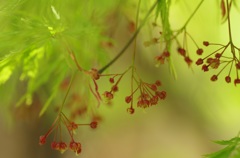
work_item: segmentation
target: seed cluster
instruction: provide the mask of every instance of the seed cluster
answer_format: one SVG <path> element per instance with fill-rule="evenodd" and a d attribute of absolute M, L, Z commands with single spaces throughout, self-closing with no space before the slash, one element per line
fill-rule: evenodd
<path fill-rule="evenodd" d="M 80 154 L 82 149 L 81 147 L 81 143 L 74 140 L 74 134 L 76 130 L 77 130 L 79 126 L 83 126 L 85 125 L 89 126 L 93 129 L 97 128 L 97 122 L 95 121 L 90 122 L 92 123 L 86 124 L 76 124 L 76 123 L 69 120 L 63 113 L 59 113 L 58 117 L 57 117 L 52 125 L 45 135 L 40 136 L 39 140 L 39 144 L 42 145 L 46 143 L 46 140 L 49 135 L 53 132 L 55 132 L 54 135 L 54 139 L 51 144 L 51 148 L 54 150 L 57 150 L 61 152 L 62 153 L 64 153 L 68 148 L 74 152 L 78 155 Z M 68 146 L 66 142 L 62 140 L 62 125 L 64 125 L 70 136 L 71 140 L 69 144 L 68 143 Z M 60 138 L 57 138 L 58 137 Z"/>
<path fill-rule="evenodd" d="M 161 82 L 158 80 L 153 84 L 151 84 L 144 82 L 141 80 L 139 81 L 135 80 L 138 84 L 138 86 L 130 95 L 125 97 L 125 102 L 129 104 L 130 102 L 131 106 L 126 110 L 131 114 L 133 114 L 135 110 L 134 110 L 133 106 L 133 102 L 134 94 L 138 91 L 140 93 L 137 100 L 137 107 L 142 108 L 147 108 L 151 106 L 156 105 L 158 104 L 159 100 L 162 100 L 166 98 L 166 92 L 164 91 L 160 91 L 159 88 L 161 86 Z"/>
<path fill-rule="evenodd" d="M 212 81 L 217 81 L 221 73 L 228 68 L 228 72 L 225 76 L 225 80 L 228 84 L 229 83 L 232 81 L 232 71 L 235 67 L 236 76 L 234 80 L 234 84 L 236 85 L 240 83 L 239 72 L 238 72 L 240 69 L 240 62 L 239 55 L 240 49 L 235 46 L 232 42 L 230 42 L 225 45 L 221 44 L 209 43 L 208 41 L 204 41 L 203 44 L 203 45 L 207 47 L 210 46 L 220 46 L 217 49 L 208 55 L 202 58 L 200 58 L 196 61 L 196 65 L 202 65 L 202 69 L 205 73 L 206 72 L 212 69 L 216 69 L 214 70 L 220 69 L 217 74 L 212 75 L 211 80 Z M 229 48 L 230 50 L 230 52 L 226 50 Z"/>

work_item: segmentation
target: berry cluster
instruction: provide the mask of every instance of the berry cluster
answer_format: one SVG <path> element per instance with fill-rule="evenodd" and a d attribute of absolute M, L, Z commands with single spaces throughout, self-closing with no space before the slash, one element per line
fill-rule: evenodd
<path fill-rule="evenodd" d="M 119 89 L 119 84 L 122 78 L 128 70 L 123 73 L 121 74 L 111 74 L 106 76 L 111 76 L 109 79 L 109 81 L 112 85 L 110 90 L 109 91 L 105 91 L 103 94 L 106 103 L 110 103 L 111 101 L 114 97 L 114 93 L 118 91 Z"/>
<path fill-rule="evenodd" d="M 203 44 L 206 47 L 215 45 L 216 46 L 220 46 L 220 47 L 208 55 L 202 58 L 199 58 L 196 62 L 197 65 L 202 65 L 202 70 L 205 72 L 209 71 L 209 69 L 220 69 L 217 74 L 215 74 L 211 77 L 211 81 L 217 81 L 220 74 L 221 74 L 228 66 L 229 68 L 228 72 L 225 77 L 225 81 L 228 83 L 230 83 L 232 79 L 231 73 L 233 68 L 235 67 L 236 75 L 236 77 L 234 81 L 234 84 L 240 84 L 240 80 L 238 70 L 240 70 L 240 60 L 238 55 L 237 57 L 237 53 L 238 51 L 239 53 L 240 49 L 235 46 L 232 42 L 230 42 L 225 45 L 220 44 L 210 43 L 208 41 L 204 41 Z M 230 47 L 231 53 L 232 54 L 228 55 L 226 50 Z"/>
<path fill-rule="evenodd" d="M 171 54 L 167 51 L 163 51 L 161 54 L 155 57 L 156 64 L 157 68 L 160 64 L 164 64 L 166 59 L 168 59 L 170 55 Z"/>
<path fill-rule="evenodd" d="M 164 91 L 160 91 L 159 88 L 161 85 L 161 83 L 158 79 L 155 83 L 151 84 L 144 82 L 138 75 L 134 66 L 131 66 L 122 73 L 118 74 L 99 74 L 99 73 L 96 75 L 94 74 L 98 72 L 96 71 L 92 71 L 96 69 L 92 69 L 91 72 L 91 76 L 99 76 L 95 79 L 93 78 L 95 85 L 95 87 L 98 87 L 97 83 L 95 80 L 101 77 L 105 76 L 109 77 L 110 75 L 109 81 L 111 84 L 111 88 L 109 91 L 105 91 L 102 95 L 104 99 L 105 102 L 109 104 L 114 98 L 114 94 L 119 91 L 119 84 L 125 74 L 130 70 L 132 70 L 131 73 L 132 71 L 131 93 L 130 95 L 125 97 L 125 101 L 127 104 L 131 103 L 131 106 L 126 110 L 131 114 L 133 114 L 135 110 L 134 111 L 133 104 L 133 97 L 134 95 L 138 90 L 140 93 L 139 97 L 138 95 L 137 107 L 141 108 L 145 108 L 158 104 L 159 100 L 162 100 L 166 98 L 166 92 Z M 168 57 L 169 53 L 167 51 L 165 52 L 164 52 L 162 56 Z M 134 85 L 133 80 L 137 86 L 137 87 L 134 91 L 133 88 Z M 94 88 L 97 92 L 98 93 L 98 88 Z"/>
<path fill-rule="evenodd" d="M 86 86 L 89 85 L 90 93 L 86 93 L 86 91 L 79 90 L 78 88 L 74 88 L 72 87 L 70 92 L 67 95 L 68 98 L 64 106 L 69 113 L 69 119 L 72 120 L 76 120 L 78 116 L 79 117 L 83 117 L 87 115 L 90 116 L 91 120 L 97 121 L 101 121 L 102 119 L 100 115 L 98 113 L 95 108 L 91 108 L 91 105 L 95 106 L 96 102 L 94 99 L 91 98 L 97 98 L 98 103 L 100 104 L 101 99 L 99 94 L 98 91 L 98 87 L 96 82 L 93 78 L 92 76 L 99 76 L 97 75 L 99 74 L 96 75 L 96 69 L 92 69 L 88 71 L 86 71 L 84 72 L 88 74 L 87 76 L 83 76 L 80 78 L 78 78 L 77 82 L 74 82 L 74 84 L 83 83 L 87 83 L 89 80 L 89 76 L 91 76 L 91 78 L 93 81 L 95 88 L 92 88 L 91 84 L 86 84 Z M 68 89 L 71 84 L 71 82 L 69 78 L 66 78 L 61 84 L 59 88 L 63 91 L 68 91 Z M 59 111 L 59 108 L 56 108 L 56 111 Z M 92 97 L 91 94 L 94 94 Z M 97 77 L 100 78 L 100 77 L 101 76 Z"/>
<path fill-rule="evenodd" d="M 176 39 L 178 46 L 177 51 L 184 59 L 184 61 L 189 65 L 187 66 L 191 66 L 192 62 L 193 62 L 189 55 L 188 46 L 187 48 L 188 44 L 187 41 L 187 37 L 189 37 L 189 39 L 193 42 L 197 49 L 197 51 L 196 49 L 197 54 L 201 54 L 203 53 L 203 49 L 201 48 L 199 48 L 198 44 L 196 42 L 193 38 L 186 30 L 186 28 L 183 28 L 183 40 L 182 40 L 183 42 L 182 47 L 179 41 L 178 41 L 176 37 Z M 177 32 L 177 35 L 181 33 L 179 32 Z"/>
<path fill-rule="evenodd" d="M 132 73 L 131 94 L 125 97 L 125 102 L 128 104 L 130 104 L 130 106 L 127 110 L 128 113 L 132 114 L 136 111 L 135 110 L 133 106 L 134 93 L 135 95 L 137 91 L 140 93 L 137 99 L 137 107 L 142 108 L 147 108 L 154 105 L 158 104 L 158 101 L 166 98 L 166 92 L 164 91 L 160 91 L 159 88 L 161 86 L 161 82 L 158 80 L 154 83 L 150 84 L 143 81 L 136 72 L 134 68 L 133 69 Z M 136 84 L 137 86 L 134 90 L 133 87 L 133 80 Z"/>
<path fill-rule="evenodd" d="M 199 47 L 197 43 L 191 35 L 186 31 L 186 28 L 187 22 L 182 28 L 176 31 L 170 31 L 169 35 L 165 35 L 165 37 L 163 32 L 160 32 L 160 37 L 155 37 L 148 41 L 145 41 L 143 45 L 147 47 L 156 44 L 160 44 L 162 48 L 162 44 L 165 43 L 162 49 L 163 50 L 159 56 L 158 54 L 155 58 L 157 68 L 160 65 L 165 63 L 165 60 L 169 58 L 171 54 L 170 49 L 170 47 L 174 41 L 176 42 L 177 46 L 177 50 L 178 54 L 182 56 L 189 67 L 193 62 L 193 61 L 190 57 L 188 49 L 188 40 L 190 39 L 197 49 L 196 51 L 199 55 L 203 53 L 203 49 Z M 179 39 L 178 39 L 181 34 L 183 37 L 182 42 L 179 42 Z M 155 23 L 153 23 L 153 25 L 154 27 L 159 26 Z"/>
<path fill-rule="evenodd" d="M 140 93 L 139 97 L 138 95 L 137 107 L 142 108 L 147 108 L 154 105 L 158 104 L 159 99 L 162 100 L 166 98 L 166 92 L 164 91 L 160 91 L 157 89 L 161 86 L 161 82 L 158 80 L 153 84 L 151 84 L 144 82 L 141 80 L 139 82 L 137 81 L 135 82 L 138 82 L 138 87 L 128 96 L 125 97 L 125 102 L 131 104 L 129 108 L 126 110 L 131 114 L 133 114 L 135 110 L 134 111 L 133 104 L 133 97 L 134 95 L 138 90 Z"/>
<path fill-rule="evenodd" d="M 81 146 L 80 142 L 76 142 L 74 139 L 73 135 L 76 130 L 77 130 L 79 126 L 86 125 L 87 125 L 94 129 L 95 128 L 97 127 L 97 123 L 98 122 L 94 121 L 89 124 L 76 124 L 76 123 L 69 120 L 63 113 L 59 113 L 58 117 L 57 117 L 52 125 L 45 135 L 40 136 L 39 143 L 41 145 L 45 144 L 46 142 L 47 137 L 54 131 L 55 131 L 54 139 L 51 144 L 51 148 L 55 150 L 57 150 L 63 153 L 69 148 L 71 150 L 76 153 L 76 155 L 80 154 L 82 149 Z M 63 124 L 66 128 L 70 136 L 71 140 L 68 146 L 67 143 L 62 140 L 62 126 Z M 60 139 L 56 140 L 58 136 L 59 138 Z"/>

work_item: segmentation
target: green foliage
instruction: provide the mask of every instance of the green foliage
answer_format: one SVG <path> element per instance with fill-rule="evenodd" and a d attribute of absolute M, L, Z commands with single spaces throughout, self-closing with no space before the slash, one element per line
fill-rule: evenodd
<path fill-rule="evenodd" d="M 85 72 L 93 76 L 94 84 L 94 88 L 85 85 L 85 80 L 81 80 L 87 88 L 91 89 L 96 98 L 100 100 L 97 83 L 95 81 L 103 71 L 86 71 L 92 68 L 99 67 L 106 64 L 107 55 L 105 50 L 100 43 L 111 38 L 107 35 L 108 27 L 106 24 L 108 13 L 122 5 L 123 1 L 99 0 L 72 0 L 68 1 L 64 0 L 37 0 L 19 0 L 2 1 L 0 7 L 1 32 L 0 39 L 0 86 L 7 83 L 16 72 L 17 79 L 25 88 L 21 97 L 17 102 L 15 106 L 27 105 L 32 106 L 35 93 L 41 96 L 43 101 L 39 116 L 42 116 L 53 102 L 59 91 L 59 87 L 66 78 L 72 75 L 72 72 L 79 70 L 78 63 Z M 138 28 L 133 28 L 136 29 L 132 37 L 116 58 L 108 63 L 110 63 L 104 70 L 120 57 L 137 36 L 153 9 L 155 8 L 155 18 L 156 26 L 159 21 L 161 24 L 161 34 L 159 40 L 157 37 L 152 44 L 162 42 L 164 48 L 169 54 L 165 56 L 170 64 L 171 71 L 176 75 L 171 54 L 172 41 L 177 41 L 180 49 L 181 48 L 177 36 L 185 30 L 187 25 L 202 4 L 204 0 L 200 1 L 195 11 L 191 14 L 183 27 L 175 34 L 171 28 L 170 19 L 170 12 L 171 0 L 157 0 L 152 7 L 147 13 L 146 17 Z M 215 141 L 217 144 L 227 146 L 223 149 L 211 154 L 205 155 L 206 158 L 240 158 L 240 137 L 238 136 L 229 140 Z M 221 9 L 224 13 L 223 16 L 226 16 L 225 2 Z M 233 0 L 229 2 L 238 8 L 237 1 Z M 189 57 L 184 60 L 189 63 L 189 67 L 192 62 Z M 149 85 L 141 81 L 138 85 Z M 235 85 L 240 83 L 240 79 L 237 78 Z M 138 104 L 145 107 L 146 103 Z M 108 92 L 111 94 L 109 98 L 113 99 L 112 93 Z M 115 85 L 115 92 L 119 88 Z M 166 93 L 162 93 L 164 97 L 160 98 L 165 98 Z M 182 54 L 185 58 L 189 55 Z M 146 95 L 141 96 L 144 100 Z M 217 79 L 215 74 L 214 82 Z M 225 20 L 229 20 L 228 15 Z M 185 32 L 185 36 L 190 35 Z M 236 63 L 240 63 L 238 58 Z M 229 21 L 229 30 L 231 30 L 230 25 Z M 193 41 L 197 45 L 191 36 L 190 37 Z M 135 23 L 132 22 L 132 28 Z M 131 105 L 130 110 L 133 110 Z"/>
<path fill-rule="evenodd" d="M 162 28 L 162 32 L 164 39 L 167 43 L 167 47 L 166 45 L 168 51 L 170 51 L 171 43 L 172 32 L 169 19 L 169 13 L 171 2 L 171 0 L 158 0 L 158 5 L 157 5 L 155 21 L 156 21 L 159 16 L 161 18 Z"/>
<path fill-rule="evenodd" d="M 238 158 L 240 155 L 240 146 L 239 148 L 240 142 L 240 137 L 238 136 L 236 137 L 235 137 L 229 140 L 213 141 L 216 143 L 220 145 L 222 145 L 226 146 L 226 147 L 216 152 L 209 154 L 205 155 L 206 158 Z"/>
<path fill-rule="evenodd" d="M 32 96 L 41 89 L 45 89 L 45 92 L 50 94 L 44 99 L 45 103 L 40 113 L 41 116 L 51 103 L 59 89 L 59 85 L 68 74 L 73 70 L 77 69 L 75 64 L 69 55 L 69 50 L 75 53 L 77 60 L 83 68 L 88 69 L 100 64 L 106 60 L 106 53 L 100 43 L 108 38 L 102 35 L 108 26 L 103 27 L 104 17 L 116 2 L 110 2 L 106 0 L 99 2 L 93 0 L 87 1 L 80 1 L 76 0 L 67 2 L 63 0 L 58 1 L 54 0 L 39 0 L 37 4 L 35 0 L 11 0 L 5 1 L 0 5 L 0 18 L 3 22 L 0 26 L 2 30 L 1 32 L 0 41 L 5 41 L 0 43 L 0 85 L 7 84 L 13 73 L 19 74 L 19 81 L 27 85 L 23 96 L 16 105 L 19 106 L 24 103 L 28 105 L 32 105 Z"/>

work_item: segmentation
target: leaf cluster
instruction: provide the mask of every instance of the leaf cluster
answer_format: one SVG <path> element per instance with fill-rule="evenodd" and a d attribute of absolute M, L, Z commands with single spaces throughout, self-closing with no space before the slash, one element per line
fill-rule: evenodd
<path fill-rule="evenodd" d="M 226 147 L 216 152 L 209 154 L 205 155 L 206 158 L 239 158 L 240 156 L 240 137 L 238 136 L 235 137 L 229 140 L 225 140 L 215 141 L 214 142 L 220 145 L 226 146 Z"/>
<path fill-rule="evenodd" d="M 36 4 L 36 0 L 8 0 L 0 3 L 0 19 L 2 22 L 0 27 L 1 31 L 0 40 L 0 85 L 7 84 L 13 73 L 19 74 L 17 80 L 22 84 L 26 85 L 26 89 L 23 92 L 23 96 L 17 104 L 17 106 L 23 103 L 30 105 L 33 103 L 32 97 L 34 93 L 38 93 L 42 90 L 45 94 L 39 94 L 45 96 L 45 104 L 40 114 L 41 116 L 53 100 L 59 90 L 59 86 L 64 79 L 77 68 L 69 55 L 68 49 L 73 51 L 82 67 L 88 69 L 105 61 L 107 56 L 106 51 L 101 47 L 101 42 L 107 39 L 103 34 L 107 26 L 104 26 L 106 13 L 117 4 L 108 0 L 104 0 L 100 2 L 94 0 L 84 1 L 75 0 L 71 1 L 59 0 L 39 0 Z"/>

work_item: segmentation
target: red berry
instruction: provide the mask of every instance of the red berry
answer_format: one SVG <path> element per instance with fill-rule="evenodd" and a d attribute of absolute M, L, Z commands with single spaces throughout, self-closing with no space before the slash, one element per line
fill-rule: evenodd
<path fill-rule="evenodd" d="M 166 98 L 166 92 L 164 91 L 161 92 L 157 91 L 156 93 L 156 97 L 157 95 L 161 100 L 162 98 L 162 100 Z"/>
<path fill-rule="evenodd" d="M 204 50 L 200 48 L 196 51 L 198 55 L 202 55 L 203 51 Z"/>
<path fill-rule="evenodd" d="M 185 57 L 186 53 L 185 49 L 181 48 L 178 48 L 179 55 L 180 53 L 183 57 L 184 55 Z"/>
<path fill-rule="evenodd" d="M 69 148 L 75 152 L 76 154 L 77 155 L 81 153 L 81 144 L 79 142 L 71 141 L 69 145 Z"/>
<path fill-rule="evenodd" d="M 170 53 L 168 51 L 164 51 L 163 54 L 163 56 L 168 57 L 170 56 Z"/>
<path fill-rule="evenodd" d="M 62 154 L 63 153 L 67 150 L 67 146 L 65 142 L 60 142 L 59 145 L 59 150 Z"/>
<path fill-rule="evenodd" d="M 226 82 L 229 83 L 231 82 L 231 77 L 230 76 L 226 76 L 225 79 Z"/>
<path fill-rule="evenodd" d="M 127 111 L 129 114 L 133 114 L 135 110 L 131 107 L 132 108 L 128 108 Z"/>
<path fill-rule="evenodd" d="M 111 87 L 113 88 L 111 89 L 113 92 L 117 92 L 118 91 L 118 87 L 119 86 L 115 85 Z"/>
<path fill-rule="evenodd" d="M 219 78 L 218 77 L 217 75 L 213 75 L 211 78 L 211 81 L 215 81 Z"/>
<path fill-rule="evenodd" d="M 114 78 L 110 78 L 109 81 L 110 83 L 114 83 Z"/>
<path fill-rule="evenodd" d="M 158 79 L 155 83 L 157 86 L 161 86 L 161 83 Z"/>
<path fill-rule="evenodd" d="M 211 63 L 215 60 L 214 59 L 210 57 L 210 58 L 207 59 L 207 63 Z"/>
<path fill-rule="evenodd" d="M 125 98 L 125 102 L 128 103 L 130 103 L 132 100 L 132 96 L 126 96 Z"/>
<path fill-rule="evenodd" d="M 236 64 L 236 68 L 239 69 L 240 69 L 240 62 L 239 62 Z"/>
<path fill-rule="evenodd" d="M 103 95 L 107 100 L 109 100 L 113 99 L 113 94 L 111 92 L 105 91 Z"/>
<path fill-rule="evenodd" d="M 153 96 L 150 100 L 150 104 L 152 105 L 156 105 L 158 102 L 158 96 Z"/>
<path fill-rule="evenodd" d="M 204 64 L 202 67 L 202 70 L 205 72 L 209 70 L 207 65 Z"/>
<path fill-rule="evenodd" d="M 157 90 L 157 85 L 156 84 L 152 84 L 151 87 L 152 90 L 155 91 Z"/>
<path fill-rule="evenodd" d="M 204 41 L 203 44 L 205 46 L 209 46 L 209 42 L 208 41 Z"/>
<path fill-rule="evenodd" d="M 42 145 L 46 143 L 46 135 L 42 135 L 44 136 L 40 136 L 39 140 L 39 144 Z"/>
<path fill-rule="evenodd" d="M 240 79 L 238 78 L 234 80 L 235 87 L 237 84 L 240 84 Z"/>
<path fill-rule="evenodd" d="M 51 144 L 51 148 L 57 150 L 58 146 L 59 147 L 57 142 L 53 141 Z"/>
<path fill-rule="evenodd" d="M 190 65 L 191 65 L 192 61 L 187 55 L 184 59 L 187 64 Z"/>
<path fill-rule="evenodd" d="M 215 55 L 216 58 L 220 58 L 222 55 L 223 54 L 217 53 Z"/>
<path fill-rule="evenodd" d="M 90 127 L 93 129 L 97 128 L 98 123 L 95 121 L 94 121 L 90 123 Z"/>
<path fill-rule="evenodd" d="M 199 65 L 203 64 L 203 59 L 201 58 L 199 58 L 196 62 L 197 65 Z"/>
<path fill-rule="evenodd" d="M 78 127 L 78 125 L 76 123 L 72 122 L 67 126 L 69 131 L 72 131 L 77 129 Z"/>

